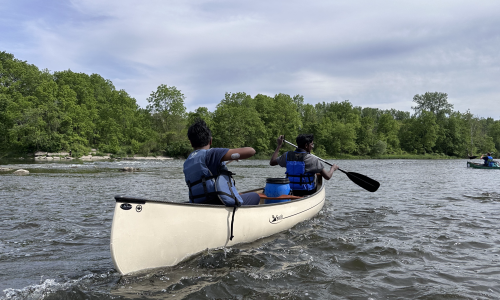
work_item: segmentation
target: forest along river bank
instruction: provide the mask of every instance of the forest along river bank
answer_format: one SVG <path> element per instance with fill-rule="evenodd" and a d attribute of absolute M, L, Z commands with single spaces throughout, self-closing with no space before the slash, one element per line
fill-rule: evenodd
<path fill-rule="evenodd" d="M 182 172 L 182 160 L 163 161 L 31 162 L 3 162 L 0 167 L 30 170 L 29 176 L 16 176 L 9 173 L 0 173 L 0 196 L 3 212 L 0 216 L 0 299 L 115 299 L 120 298 L 165 299 L 261 298 L 278 299 L 416 299 L 499 299 L 500 293 L 500 170 L 466 169 L 466 160 L 377 160 L 335 161 L 343 170 L 361 173 L 379 181 L 382 185 L 376 193 L 370 193 L 355 185 L 342 172 L 336 172 L 327 185 L 325 206 L 317 216 L 284 232 L 255 242 L 226 249 L 206 251 L 173 267 L 151 270 L 135 276 L 120 276 L 114 268 L 110 255 L 109 242 L 115 195 L 128 195 L 182 202 L 188 199 Z M 241 191 L 264 186 L 266 177 L 283 177 L 285 169 L 269 166 L 265 160 L 248 160 L 228 165 L 236 175 L 237 188 Z M 138 172 L 119 172 L 124 167 L 136 168 Z"/>

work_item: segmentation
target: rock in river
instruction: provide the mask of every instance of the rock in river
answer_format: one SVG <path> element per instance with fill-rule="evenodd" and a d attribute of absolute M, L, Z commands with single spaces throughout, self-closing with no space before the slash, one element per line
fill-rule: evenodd
<path fill-rule="evenodd" d="M 26 170 L 22 169 L 19 169 L 15 171 L 12 173 L 15 175 L 29 175 L 30 172 Z"/>

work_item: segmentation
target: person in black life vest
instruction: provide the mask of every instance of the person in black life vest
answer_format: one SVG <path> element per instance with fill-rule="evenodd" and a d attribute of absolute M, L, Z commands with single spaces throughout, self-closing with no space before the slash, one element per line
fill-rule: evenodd
<path fill-rule="evenodd" d="M 234 160 L 245 159 L 254 156 L 256 152 L 252 147 L 246 147 L 234 149 L 222 148 L 211 148 L 212 142 L 212 133 L 203 120 L 197 120 L 194 124 L 189 127 L 187 135 L 193 149 L 184 163 L 183 168 L 186 184 L 188 185 L 190 202 L 206 204 L 222 204 L 227 206 L 258 205 L 260 201 L 260 196 L 256 193 L 247 193 L 240 196 L 234 185 L 235 183 L 231 175 L 226 166 L 226 162 Z"/>
<path fill-rule="evenodd" d="M 312 134 L 301 134 L 295 139 L 298 147 L 295 151 L 289 151 L 278 157 L 279 151 L 283 144 L 284 137 L 282 134 L 277 140 L 278 145 L 270 161 L 270 165 L 273 166 L 278 165 L 282 167 L 286 167 L 286 174 L 290 182 L 290 187 L 292 190 L 294 195 L 300 196 L 312 194 L 316 191 L 316 173 L 319 173 L 324 179 L 329 180 L 333 174 L 339 167 L 334 164 L 329 170 L 325 169 L 323 165 L 319 159 L 309 154 L 314 147 L 314 138 Z"/>

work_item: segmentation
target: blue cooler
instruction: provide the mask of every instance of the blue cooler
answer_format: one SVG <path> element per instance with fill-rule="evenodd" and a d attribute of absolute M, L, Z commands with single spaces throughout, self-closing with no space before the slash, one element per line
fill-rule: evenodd
<path fill-rule="evenodd" d="M 267 178 L 266 181 L 266 185 L 264 190 L 264 194 L 268 197 L 278 197 L 282 195 L 289 195 L 291 190 L 290 187 L 288 178 Z M 266 199 L 265 204 L 284 202 L 290 201 L 290 199 L 282 199 L 278 200 Z"/>

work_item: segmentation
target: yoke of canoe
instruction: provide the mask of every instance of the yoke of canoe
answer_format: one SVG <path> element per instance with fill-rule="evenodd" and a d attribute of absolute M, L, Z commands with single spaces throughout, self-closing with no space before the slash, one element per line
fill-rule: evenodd
<path fill-rule="evenodd" d="M 110 245 L 113 262 L 117 270 L 123 275 L 147 269 L 170 266 L 175 265 L 189 257 L 205 250 L 232 246 L 238 244 L 251 242 L 281 232 L 315 216 L 324 207 L 325 197 L 325 190 L 321 176 L 318 176 L 317 189 L 314 194 L 302 197 L 294 196 L 266 197 L 263 193 L 263 188 L 244 192 L 257 192 L 261 197 L 261 204 L 254 206 L 243 206 L 237 209 L 234 217 L 233 232 L 234 238 L 230 241 L 233 208 L 220 205 L 199 204 L 152 200 L 137 197 L 117 196 L 112 224 Z M 291 201 L 265 204 L 268 199 L 289 199 Z"/>

